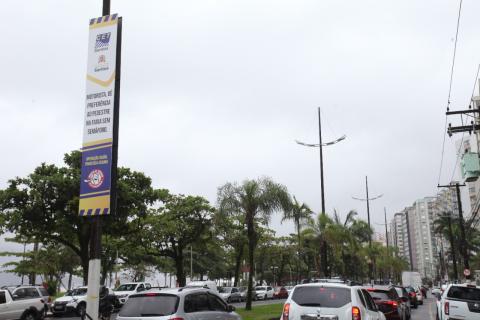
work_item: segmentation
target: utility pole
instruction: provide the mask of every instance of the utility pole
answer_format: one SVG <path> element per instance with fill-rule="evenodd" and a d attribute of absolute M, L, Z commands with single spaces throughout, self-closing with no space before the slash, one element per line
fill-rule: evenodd
<path fill-rule="evenodd" d="M 459 250 L 462 255 L 463 259 L 464 269 L 470 269 L 469 264 L 468 248 L 468 244 L 466 239 L 465 228 L 465 224 L 463 216 L 460 187 L 467 186 L 464 184 L 460 185 L 457 181 L 455 184 L 445 185 L 438 185 L 439 188 L 455 188 L 456 192 L 458 209 L 459 220 L 460 234 L 460 246 Z M 451 243 L 453 246 L 453 234 L 451 230 L 450 216 L 449 219 L 449 231 L 451 238 Z M 471 279 L 471 275 L 466 277 L 466 279 Z M 452 258 L 454 253 L 452 249 Z"/>

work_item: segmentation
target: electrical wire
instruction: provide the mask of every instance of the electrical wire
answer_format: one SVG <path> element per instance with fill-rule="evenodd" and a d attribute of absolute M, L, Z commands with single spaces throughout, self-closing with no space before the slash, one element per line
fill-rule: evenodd
<path fill-rule="evenodd" d="M 458 35 L 460 23 L 462 4 L 463 0 L 460 0 L 458 13 L 457 20 L 456 33 L 455 38 L 453 55 L 452 64 L 450 75 L 449 89 L 446 109 L 447 109 L 448 112 L 450 106 L 451 100 L 451 93 L 453 80 L 453 76 L 455 63 L 457 45 L 458 39 Z M 439 186 L 440 184 L 441 176 L 443 165 L 444 157 L 445 145 L 447 130 L 447 117 L 445 114 L 445 126 L 442 147 L 442 151 L 440 165 L 438 183 Z"/>

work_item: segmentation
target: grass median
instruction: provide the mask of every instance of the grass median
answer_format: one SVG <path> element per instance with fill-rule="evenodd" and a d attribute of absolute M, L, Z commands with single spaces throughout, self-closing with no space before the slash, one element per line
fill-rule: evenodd
<path fill-rule="evenodd" d="M 281 316 L 283 307 L 283 303 L 278 303 L 280 304 L 258 305 L 252 307 L 252 310 L 248 311 L 243 308 L 237 308 L 236 311 L 242 318 L 244 320 L 269 320 L 273 319 L 278 320 Z"/>

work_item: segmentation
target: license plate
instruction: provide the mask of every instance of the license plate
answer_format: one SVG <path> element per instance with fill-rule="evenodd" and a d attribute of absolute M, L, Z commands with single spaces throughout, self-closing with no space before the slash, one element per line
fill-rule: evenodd
<path fill-rule="evenodd" d="M 65 308 L 62 306 L 54 306 L 54 309 L 57 310 L 62 310 Z"/>

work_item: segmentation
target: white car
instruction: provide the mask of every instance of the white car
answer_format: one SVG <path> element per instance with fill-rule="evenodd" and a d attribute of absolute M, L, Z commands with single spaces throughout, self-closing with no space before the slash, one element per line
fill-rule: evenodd
<path fill-rule="evenodd" d="M 114 294 L 117 298 L 120 304 L 123 305 L 127 301 L 129 296 L 132 294 L 152 289 L 150 283 L 140 282 L 131 282 L 133 283 L 128 283 L 122 284 L 114 290 Z"/>
<path fill-rule="evenodd" d="M 70 313 L 76 313 L 78 316 L 84 313 L 86 309 L 86 305 L 87 287 L 85 286 L 83 287 L 79 287 L 69 291 L 63 296 L 55 299 L 51 306 L 52 313 L 55 315 Z"/>
<path fill-rule="evenodd" d="M 384 320 L 386 319 L 383 313 L 379 311 L 374 301 L 366 289 L 359 286 L 349 286 L 344 284 L 326 283 L 311 283 L 296 286 L 284 305 L 282 316 L 280 320 L 306 320 L 325 319 L 348 320 Z"/>
<path fill-rule="evenodd" d="M 446 289 L 442 295 L 440 300 L 437 304 L 438 318 L 440 320 L 461 319 L 470 320 L 480 320 L 480 287 L 469 284 L 451 284 Z"/>
<path fill-rule="evenodd" d="M 217 293 L 218 293 L 218 289 L 216 284 L 214 281 L 208 280 L 200 280 L 198 281 L 192 281 L 188 283 L 185 287 L 188 288 L 206 288 L 216 292 Z"/>
<path fill-rule="evenodd" d="M 257 300 L 261 299 L 264 300 L 269 299 L 273 299 L 274 291 L 273 287 L 269 286 L 256 286 L 254 289 L 254 299 Z"/>

